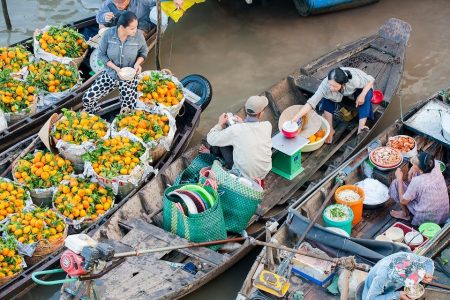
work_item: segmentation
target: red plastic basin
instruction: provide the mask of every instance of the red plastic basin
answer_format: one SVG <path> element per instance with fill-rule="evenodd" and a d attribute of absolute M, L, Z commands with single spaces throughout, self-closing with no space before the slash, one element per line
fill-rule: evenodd
<path fill-rule="evenodd" d="M 383 94 L 380 90 L 374 90 L 373 92 L 373 96 L 371 102 L 374 104 L 380 104 L 383 100 L 384 95 Z"/>

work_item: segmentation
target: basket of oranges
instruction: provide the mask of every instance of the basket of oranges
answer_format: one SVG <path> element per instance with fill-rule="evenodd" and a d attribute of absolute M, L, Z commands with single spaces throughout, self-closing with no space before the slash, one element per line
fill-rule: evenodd
<path fill-rule="evenodd" d="M 109 124 L 98 116 L 79 111 L 75 112 L 64 108 L 62 115 L 59 119 L 53 126 L 51 133 L 53 141 L 61 156 L 66 159 L 70 160 L 75 170 L 79 172 L 83 170 L 84 162 L 81 157 L 84 154 L 89 150 L 94 149 L 97 140 L 107 137 L 109 134 Z"/>
<path fill-rule="evenodd" d="M 79 72 L 75 64 L 70 64 L 67 65 L 56 61 L 50 62 L 43 60 L 39 60 L 28 65 L 28 74 L 26 78 L 27 82 L 33 85 L 39 89 L 40 97 L 42 103 L 39 103 L 39 106 L 47 106 L 56 103 L 68 95 L 73 90 L 77 88 L 81 80 Z"/>
<path fill-rule="evenodd" d="M 40 206 L 50 206 L 53 192 L 53 190 L 63 179 L 70 179 L 70 174 L 74 171 L 70 161 L 56 154 L 51 153 L 47 151 L 38 150 L 25 156 L 24 158 L 13 164 L 13 175 L 14 181 L 22 184 L 29 188 L 31 197 L 34 203 Z"/>
<path fill-rule="evenodd" d="M 23 259 L 21 255 L 17 251 L 17 243 L 13 236 L 3 236 L 0 240 L 0 286 L 5 284 L 20 275 L 23 269 Z"/>
<path fill-rule="evenodd" d="M 121 197 L 125 196 L 147 176 L 154 169 L 150 166 L 151 160 L 148 149 L 140 139 L 133 135 L 128 133 L 112 133 L 112 137 L 98 142 L 95 149 L 86 153 L 82 157 L 85 162 L 85 175 L 94 177 L 105 186 L 111 188 L 115 194 Z"/>
<path fill-rule="evenodd" d="M 140 74 L 138 78 L 139 82 L 137 87 L 138 93 L 138 101 L 137 103 L 138 107 L 151 107 L 158 106 L 167 109 L 175 117 L 177 116 L 184 102 L 185 98 L 183 92 L 183 86 L 176 77 L 161 71 L 145 71 Z"/>
<path fill-rule="evenodd" d="M 25 187 L 6 178 L 0 178 L 0 223 L 5 223 L 12 214 L 19 213 L 26 207 L 32 205 L 32 202 L 29 191 Z"/>
<path fill-rule="evenodd" d="M 66 180 L 60 183 L 53 196 L 53 207 L 64 219 L 67 224 L 72 225 L 76 228 L 80 228 L 81 225 L 89 225 L 96 221 L 100 217 L 106 213 L 109 209 L 113 207 L 115 198 L 111 189 L 100 185 L 99 183 L 82 177 L 73 177 L 69 180 Z"/>
<path fill-rule="evenodd" d="M 42 208 L 35 206 L 31 206 L 22 212 L 11 216 L 10 220 L 6 225 L 6 234 L 14 236 L 17 241 L 18 249 L 19 253 L 25 256 L 25 259 L 28 265 L 34 264 L 42 259 L 46 256 L 58 250 L 64 245 L 64 241 L 67 236 L 68 231 L 68 227 L 62 218 L 54 211 L 48 208 Z"/>
<path fill-rule="evenodd" d="M 137 109 L 126 114 L 121 114 L 117 115 L 112 124 L 112 130 L 119 132 L 128 132 L 136 136 L 145 143 L 150 150 L 151 156 L 153 161 L 157 161 L 165 152 L 169 151 L 174 136 L 176 131 L 176 122 L 174 118 L 167 110 L 155 108 L 151 110 Z"/>
<path fill-rule="evenodd" d="M 0 71 L 0 108 L 5 114 L 6 119 L 9 125 L 13 124 L 22 119 L 35 112 L 38 99 L 37 90 L 33 85 L 14 78 L 10 76 L 11 70 Z"/>
<path fill-rule="evenodd" d="M 73 62 L 78 66 L 79 66 L 86 56 L 87 52 L 88 46 L 82 34 L 81 34 L 72 28 L 61 26 L 47 26 L 40 30 L 36 30 L 34 34 L 34 51 L 36 58 L 48 61 L 57 61 L 66 64 Z"/>
<path fill-rule="evenodd" d="M 0 47 L 0 70 L 10 70 L 14 73 L 20 72 L 27 64 L 31 61 L 32 55 L 25 47 L 21 45 L 10 47 Z"/>
<path fill-rule="evenodd" d="M 318 149 L 324 144 L 326 139 L 330 133 L 331 128 L 328 122 L 326 119 L 320 116 L 321 122 L 321 126 L 319 130 L 314 134 L 308 137 L 309 141 L 309 143 L 302 148 L 302 152 L 310 152 L 314 151 Z"/>

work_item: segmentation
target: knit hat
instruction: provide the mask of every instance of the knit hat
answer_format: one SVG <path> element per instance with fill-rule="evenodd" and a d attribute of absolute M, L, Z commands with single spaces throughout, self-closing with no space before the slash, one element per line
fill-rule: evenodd
<path fill-rule="evenodd" d="M 245 104 L 245 110 L 247 114 L 251 115 L 255 115 L 263 111 L 268 104 L 268 100 L 267 97 L 263 96 L 253 96 L 249 97 Z"/>

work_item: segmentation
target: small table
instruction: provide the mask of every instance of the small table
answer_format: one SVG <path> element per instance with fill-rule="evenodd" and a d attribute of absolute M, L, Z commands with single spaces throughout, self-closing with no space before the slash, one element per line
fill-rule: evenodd
<path fill-rule="evenodd" d="M 305 145 L 309 143 L 309 140 L 303 137 L 298 136 L 294 138 L 289 139 L 284 136 L 280 131 L 272 139 L 272 146 L 276 151 L 272 156 L 272 172 L 273 172 L 289 180 L 291 180 L 303 171 L 303 168 L 301 164 L 301 150 Z"/>

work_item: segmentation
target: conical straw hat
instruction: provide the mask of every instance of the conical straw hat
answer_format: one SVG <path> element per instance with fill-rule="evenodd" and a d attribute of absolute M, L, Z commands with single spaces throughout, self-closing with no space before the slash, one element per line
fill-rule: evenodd
<path fill-rule="evenodd" d="M 321 127 L 322 123 L 321 119 L 317 113 L 313 110 L 309 111 L 302 119 L 301 130 L 298 136 L 306 138 L 316 133 Z M 284 123 L 293 119 L 294 116 L 299 112 L 303 105 L 293 105 L 284 110 L 280 116 L 278 124 L 279 130 L 281 132 Z"/>

